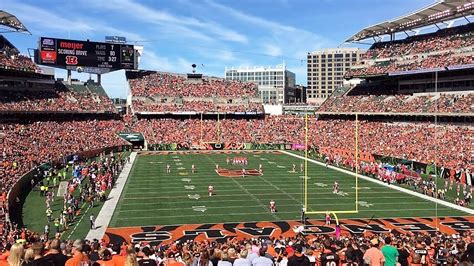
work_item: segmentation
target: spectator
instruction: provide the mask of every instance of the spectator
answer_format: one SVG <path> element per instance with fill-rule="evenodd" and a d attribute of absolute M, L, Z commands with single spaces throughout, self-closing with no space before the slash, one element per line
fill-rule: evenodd
<path fill-rule="evenodd" d="M 289 258 L 288 261 L 288 266 L 310 266 L 310 261 L 307 256 L 306 257 L 303 253 L 303 247 L 300 245 L 295 245 L 294 248 L 294 255 Z"/>
<path fill-rule="evenodd" d="M 239 258 L 236 259 L 233 264 L 235 266 L 251 266 L 251 262 L 247 259 L 248 251 L 245 249 L 244 249 L 240 252 L 239 256 L 240 254 Z"/>
<path fill-rule="evenodd" d="M 273 261 L 270 259 L 266 257 L 267 248 L 264 246 L 262 246 L 259 250 L 258 257 L 252 260 L 252 266 L 271 266 L 273 265 Z"/>
<path fill-rule="evenodd" d="M 11 266 L 21 266 L 24 261 L 23 257 L 24 255 L 24 249 L 22 244 L 17 243 L 13 245 L 12 244 L 8 258 L 8 264 Z"/>
<path fill-rule="evenodd" d="M 156 261 L 152 259 L 149 258 L 153 253 L 150 249 L 149 247 L 145 246 L 141 251 L 143 255 L 142 259 L 139 262 L 138 260 L 138 265 L 141 266 L 157 266 Z"/>
<path fill-rule="evenodd" d="M 392 239 L 391 241 L 391 237 L 386 237 L 385 240 L 385 244 L 382 248 L 381 250 L 384 256 L 385 260 L 385 266 L 395 266 L 398 260 L 398 258 L 399 254 L 397 249 L 393 246 L 391 245 Z"/>
<path fill-rule="evenodd" d="M 53 265 L 65 265 L 65 264 L 68 259 L 65 255 L 61 253 L 60 247 L 61 241 L 58 239 L 53 239 L 49 244 L 49 248 L 47 252 L 44 257 L 44 261 L 48 264 Z"/>
<path fill-rule="evenodd" d="M 84 248 L 84 242 L 85 241 L 77 239 L 79 240 L 75 240 L 72 246 L 72 258 L 71 258 L 67 261 L 65 265 L 68 266 L 80 266 L 86 263 L 89 263 L 88 257 L 82 252 Z"/>
<path fill-rule="evenodd" d="M 365 252 L 364 257 L 364 262 L 369 265 L 372 266 L 379 266 L 384 265 L 385 260 L 384 256 L 378 247 L 379 247 L 379 242 L 377 238 L 373 238 L 371 241 L 370 239 L 371 247 Z"/>

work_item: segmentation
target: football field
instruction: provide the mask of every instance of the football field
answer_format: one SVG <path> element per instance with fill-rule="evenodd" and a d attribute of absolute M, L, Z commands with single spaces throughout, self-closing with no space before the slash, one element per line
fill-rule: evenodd
<path fill-rule="evenodd" d="M 305 161 L 277 151 L 263 152 L 254 152 L 191 153 L 145 153 L 138 156 L 134 164 L 126 185 L 116 208 L 109 227 L 122 227 L 191 224 L 244 222 L 299 220 L 304 199 L 303 189 L 304 173 L 300 171 L 300 166 Z M 338 214 L 339 218 L 385 218 L 410 217 L 462 216 L 467 214 L 372 182 L 358 178 L 358 213 Z M 356 207 L 356 181 L 354 176 L 324 167 L 308 161 L 308 211 L 354 211 Z M 243 156 L 249 161 L 247 166 L 227 164 L 225 160 Z M 277 213 L 271 213 L 268 207 L 271 200 L 276 201 Z M 240 172 L 244 166 L 249 176 L 230 177 Z M 332 193 L 334 181 L 340 184 L 339 194 Z M 325 218 L 323 214 L 308 215 L 312 220 Z M 208 185 L 213 185 L 215 195 L 208 196 Z M 259 164 L 263 166 L 263 175 L 258 174 Z M 165 173 L 168 163 L 171 167 L 171 174 Z M 194 163 L 197 172 L 192 173 L 191 167 Z M 220 171 L 215 170 L 218 163 Z M 293 172 L 293 163 L 297 168 Z"/>

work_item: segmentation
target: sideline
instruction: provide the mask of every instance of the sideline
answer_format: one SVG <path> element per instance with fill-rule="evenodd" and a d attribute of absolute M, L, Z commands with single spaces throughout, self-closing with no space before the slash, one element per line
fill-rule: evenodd
<path fill-rule="evenodd" d="M 102 239 L 109 224 L 122 193 L 137 155 L 137 152 L 132 152 L 130 155 L 130 163 L 126 163 L 116 182 L 115 187 L 111 191 L 106 202 L 103 205 L 100 211 L 95 220 L 95 225 L 96 229 L 89 231 L 85 239 L 91 240 L 96 239 Z"/>
<path fill-rule="evenodd" d="M 473 215 L 474 214 L 474 210 L 472 209 L 459 206 L 452 203 L 435 198 L 404 188 L 400 187 L 396 185 L 389 185 L 383 182 L 376 179 L 372 178 L 359 174 L 357 174 L 358 177 L 364 180 L 383 186 L 400 191 L 401 192 L 427 200 L 447 207 L 460 211 Z M 333 166 L 329 164 L 328 168 L 354 176 L 356 175 L 355 173 L 350 171 Z M 281 152 L 290 156 L 304 160 L 306 158 L 303 156 L 297 155 L 287 151 L 281 151 Z M 321 166 L 325 166 L 325 164 L 321 162 L 308 158 L 307 161 L 317 164 Z"/>

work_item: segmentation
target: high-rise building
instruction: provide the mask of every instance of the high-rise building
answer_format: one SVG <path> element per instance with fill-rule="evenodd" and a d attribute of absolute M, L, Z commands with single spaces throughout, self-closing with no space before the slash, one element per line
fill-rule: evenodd
<path fill-rule="evenodd" d="M 287 103 L 290 99 L 286 99 L 288 94 L 288 90 L 294 90 L 295 84 L 295 73 L 287 70 L 285 64 L 281 64 L 274 67 L 253 67 L 225 68 L 225 79 L 230 80 L 238 80 L 248 82 L 255 82 L 258 86 L 259 95 L 263 103 L 274 104 L 280 104 Z"/>
<path fill-rule="evenodd" d="M 357 48 L 336 48 L 332 49 L 327 49 L 320 51 L 316 51 L 308 53 L 307 58 L 307 102 L 318 102 L 320 103 L 330 96 L 335 89 L 343 85 L 343 78 L 345 73 L 352 65 L 356 65 L 359 61 L 361 56 L 365 51 Z"/>

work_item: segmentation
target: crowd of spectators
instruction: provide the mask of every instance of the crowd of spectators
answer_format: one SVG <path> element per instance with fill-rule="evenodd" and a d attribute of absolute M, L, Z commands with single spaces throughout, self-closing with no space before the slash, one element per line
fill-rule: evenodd
<path fill-rule="evenodd" d="M 401 40 L 386 42 L 382 42 L 376 43 L 363 55 L 361 59 L 387 58 L 398 57 L 406 55 L 420 54 L 453 49 L 458 49 L 464 47 L 474 46 L 474 27 L 472 23 L 467 25 L 439 30 L 434 33 L 420 35 L 414 36 Z"/>
<path fill-rule="evenodd" d="M 440 30 L 434 33 L 409 37 L 403 40 L 376 43 L 361 57 L 362 63 L 359 68 L 353 68 L 346 73 L 347 77 L 355 76 L 378 75 L 392 72 L 407 71 L 422 69 L 444 68 L 444 67 L 469 64 L 474 64 L 474 58 L 471 51 L 474 44 L 474 27 L 471 22 L 470 24 L 463 26 Z M 377 62 L 373 61 L 377 58 Z"/>
<path fill-rule="evenodd" d="M 186 100 L 181 103 L 159 103 L 153 102 L 149 103 L 136 99 L 134 99 L 132 103 L 134 112 L 186 112 L 209 113 L 225 113 L 248 112 L 263 113 L 263 106 L 261 103 L 235 104 L 213 103 L 212 101 Z"/>
<path fill-rule="evenodd" d="M 436 95 L 411 96 L 409 95 L 368 95 L 346 96 L 330 96 L 334 99 L 329 99 L 317 110 L 323 112 L 380 112 L 403 113 L 470 113 L 474 112 L 474 93 L 461 93 L 451 94 L 441 93 Z"/>
<path fill-rule="evenodd" d="M 84 151 L 125 144 L 127 143 L 115 134 L 124 130 L 124 124 L 118 120 L 87 120 L 83 121 L 66 121 L 62 122 L 50 121 L 38 121 L 27 124 L 13 123 L 2 123 L 0 130 L 0 139 L 2 156 L 0 165 L 2 169 L 0 177 L 2 181 L 1 188 L 2 191 L 8 191 L 21 176 L 37 166 L 43 163 L 58 159 L 62 157 Z"/>
<path fill-rule="evenodd" d="M 28 57 L 23 55 L 19 55 L 9 56 L 1 52 L 0 53 L 0 68 L 10 69 L 14 70 L 25 71 L 35 72 L 39 69 L 37 65 Z"/>
<path fill-rule="evenodd" d="M 474 64 L 474 56 L 471 54 L 466 55 L 448 51 L 447 52 L 439 53 L 434 55 L 414 56 L 409 60 L 393 58 L 387 61 L 377 62 L 370 65 L 368 64 L 358 68 L 353 68 L 346 72 L 345 76 L 352 77 L 378 75 L 389 73 L 427 69 L 443 68 L 448 67 L 462 65 Z"/>
<path fill-rule="evenodd" d="M 19 90 L 0 90 L 0 111 L 22 111 L 33 112 L 37 111 L 62 112 L 116 112 L 116 109 L 110 99 L 106 96 L 95 94 L 88 92 L 58 91 L 60 90 L 27 91 Z"/>
<path fill-rule="evenodd" d="M 382 265 L 399 266 L 418 265 L 472 265 L 474 261 L 474 236 L 472 232 L 466 232 L 449 235 L 438 231 L 432 235 L 420 232 L 378 234 L 368 233 L 360 235 L 304 235 L 300 233 L 293 237 L 258 238 L 252 239 L 228 238 L 219 242 L 207 240 L 175 242 L 171 244 L 153 245 L 146 242 L 136 243 L 107 243 L 97 240 L 88 240 L 62 241 L 56 238 L 46 242 L 41 242 L 32 235 L 25 235 L 28 239 L 27 244 L 20 243 L 4 245 L 0 265 L 53 265 L 57 266 L 68 265 L 92 265 L 129 266 L 142 265 L 177 266 L 193 266 L 197 265 L 214 266 L 274 266 L 357 265 L 377 266 Z"/>
<path fill-rule="evenodd" d="M 428 164 L 433 162 L 451 168 L 467 167 L 469 165 L 472 128 L 452 125 L 435 125 L 428 123 L 400 123 L 363 121 L 359 121 L 359 148 L 361 152 L 387 156 L 415 161 Z M 136 122 L 133 127 L 134 131 L 143 132 L 149 144 L 178 143 L 184 143 L 193 144 L 203 142 L 236 142 L 240 143 L 283 144 L 304 143 L 304 120 L 297 116 L 268 116 L 264 119 L 238 120 L 233 119 L 211 120 L 187 119 L 183 120 L 169 119 L 143 119 Z M 355 145 L 355 122 L 348 120 L 316 120 L 310 117 L 309 130 L 309 142 L 314 146 L 321 148 L 346 148 L 353 151 Z"/>
<path fill-rule="evenodd" d="M 188 80 L 184 77 L 176 74 L 158 73 L 154 73 L 135 79 L 128 79 L 133 96 L 160 96 L 183 97 L 237 97 L 241 98 L 248 97 L 257 97 L 257 88 L 255 84 L 235 81 L 216 79 L 203 79 L 198 82 Z"/>

